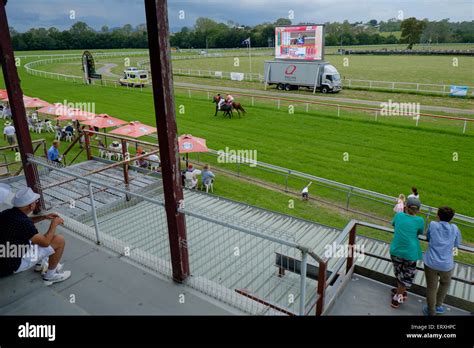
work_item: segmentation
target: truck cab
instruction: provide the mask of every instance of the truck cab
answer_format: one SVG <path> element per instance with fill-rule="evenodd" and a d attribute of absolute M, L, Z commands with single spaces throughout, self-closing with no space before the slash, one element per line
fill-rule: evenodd
<path fill-rule="evenodd" d="M 146 70 L 139 70 L 138 68 L 134 67 L 129 67 L 123 71 L 124 74 L 122 78 L 119 80 L 121 85 L 126 86 L 137 87 L 144 87 L 146 83 L 147 85 L 148 83 L 148 71 Z"/>
<path fill-rule="evenodd" d="M 333 92 L 338 93 L 342 88 L 341 77 L 337 70 L 334 66 L 328 64 L 324 65 L 324 69 L 323 73 L 321 77 L 321 83 L 319 89 L 322 93 Z"/>
<path fill-rule="evenodd" d="M 273 61 L 265 61 L 264 72 L 264 78 L 265 86 L 276 85 L 277 89 L 286 91 L 295 90 L 304 87 L 313 90 L 313 94 L 317 90 L 324 94 L 331 92 L 336 93 L 342 90 L 341 76 L 335 67 L 327 62 L 321 61 L 312 62 L 281 60 L 275 60 Z"/>

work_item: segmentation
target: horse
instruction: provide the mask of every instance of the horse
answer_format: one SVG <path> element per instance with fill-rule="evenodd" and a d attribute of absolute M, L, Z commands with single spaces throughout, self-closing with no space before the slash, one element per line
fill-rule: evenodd
<path fill-rule="evenodd" d="M 231 105 L 230 105 L 226 103 L 222 105 L 220 109 L 219 109 L 218 105 L 221 98 L 223 98 L 217 95 L 213 97 L 213 101 L 216 105 L 215 116 L 217 115 L 218 111 L 223 111 L 224 113 L 224 117 L 229 116 L 227 117 L 232 118 L 233 114 L 233 110 L 237 110 L 240 119 L 241 116 L 240 111 L 242 111 L 245 115 L 246 111 L 241 104 L 242 103 L 236 102 L 232 102 Z"/>

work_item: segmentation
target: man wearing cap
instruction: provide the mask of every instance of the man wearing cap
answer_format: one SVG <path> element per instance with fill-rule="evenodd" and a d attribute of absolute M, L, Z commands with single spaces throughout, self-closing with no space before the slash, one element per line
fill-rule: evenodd
<path fill-rule="evenodd" d="M 419 211 L 421 204 L 417 198 L 413 197 L 408 197 L 406 204 L 406 212 L 398 212 L 394 217 L 392 221 L 394 228 L 394 236 L 390 248 L 390 253 L 397 282 L 397 288 L 392 289 L 392 294 L 391 307 L 397 308 L 407 299 L 407 291 L 411 286 L 415 277 L 417 261 L 422 259 L 422 253 L 419 240 L 418 235 L 423 234 L 424 228 L 424 219 L 416 215 Z"/>
<path fill-rule="evenodd" d="M 42 276 L 46 285 L 50 285 L 56 282 L 60 282 L 70 278 L 71 271 L 61 271 L 59 262 L 62 256 L 65 245 L 65 241 L 63 236 L 55 234 L 57 226 L 64 222 L 57 214 L 50 214 L 42 216 L 31 217 L 27 216 L 34 211 L 39 200 L 40 196 L 29 188 L 22 188 L 14 196 L 12 200 L 13 208 L 5 210 L 0 213 L 0 245 L 4 245 L 9 252 L 5 255 L 0 255 L 0 277 L 7 276 L 11 274 L 25 271 L 36 266 L 35 270 L 40 272 L 43 268 L 41 262 L 47 259 L 48 263 L 47 271 Z M 51 220 L 50 226 L 48 230 L 44 235 L 39 233 L 34 224 L 46 219 Z M 10 252 L 13 250 L 17 252 Z"/>
<path fill-rule="evenodd" d="M 5 121 L 4 133 L 4 139 L 7 140 L 9 145 L 13 145 L 16 143 L 15 136 L 16 131 L 15 130 L 14 125 L 13 127 L 9 121 L 7 121 L 6 123 Z"/>

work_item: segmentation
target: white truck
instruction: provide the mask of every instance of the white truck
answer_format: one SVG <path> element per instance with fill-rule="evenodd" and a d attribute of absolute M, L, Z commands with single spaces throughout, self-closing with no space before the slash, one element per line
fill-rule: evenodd
<path fill-rule="evenodd" d="M 264 70 L 264 75 L 265 87 L 271 85 L 276 85 L 277 89 L 284 90 L 295 90 L 302 86 L 313 90 L 313 94 L 317 89 L 323 93 L 333 92 L 336 93 L 342 89 L 341 77 L 336 68 L 327 62 L 321 61 L 314 62 L 276 60 L 272 61 L 265 61 Z"/>

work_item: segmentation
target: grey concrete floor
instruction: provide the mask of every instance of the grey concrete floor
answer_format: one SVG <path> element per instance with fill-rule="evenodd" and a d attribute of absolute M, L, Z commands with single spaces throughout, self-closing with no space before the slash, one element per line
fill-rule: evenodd
<path fill-rule="evenodd" d="M 399 315 L 423 315 L 422 310 L 422 306 L 426 303 L 424 297 L 411 293 L 408 294 L 407 301 L 401 304 L 399 308 L 395 309 L 390 306 L 391 298 L 391 286 L 382 283 L 375 280 L 364 277 L 357 274 L 353 274 L 352 278 L 342 293 L 337 299 L 333 307 L 328 311 L 327 315 L 384 315 L 388 316 Z M 468 312 L 449 306 L 447 306 L 447 310 L 445 315 L 468 315 Z"/>
<path fill-rule="evenodd" d="M 122 259 L 120 255 L 110 252 L 60 228 L 59 230 L 66 238 L 66 249 L 63 257 L 64 269 L 71 270 L 72 274 L 71 279 L 45 287 L 40 274 L 31 270 L 0 279 L 0 315 L 168 315 L 231 315 L 240 313 L 198 293 L 187 287 L 158 276 L 140 267 Z M 40 231 L 47 226 L 40 226 Z"/>

